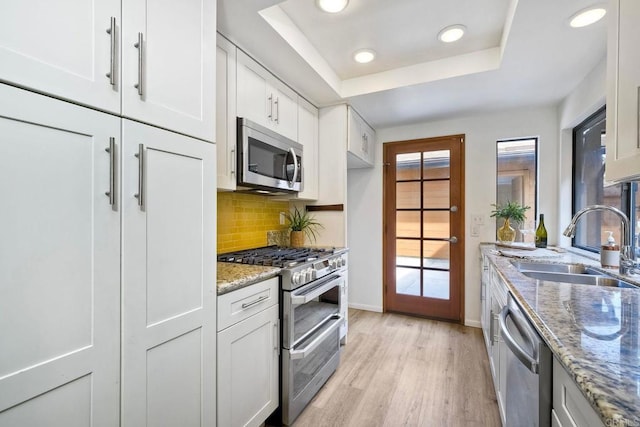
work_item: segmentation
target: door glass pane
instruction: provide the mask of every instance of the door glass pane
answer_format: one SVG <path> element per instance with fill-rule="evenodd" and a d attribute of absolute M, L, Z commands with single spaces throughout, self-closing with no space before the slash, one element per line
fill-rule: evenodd
<path fill-rule="evenodd" d="M 396 211 L 396 233 L 397 237 L 420 237 L 420 211 Z"/>
<path fill-rule="evenodd" d="M 421 195 L 420 190 L 420 182 L 397 182 L 396 185 L 396 208 L 399 209 L 420 209 L 420 199 Z"/>
<path fill-rule="evenodd" d="M 450 216 L 449 211 L 424 211 L 423 214 L 424 237 L 435 238 L 450 238 L 450 222 L 449 224 Z"/>
<path fill-rule="evenodd" d="M 449 287 L 449 271 L 425 270 L 423 272 L 423 296 L 433 298 L 448 300 L 450 296 Z"/>
<path fill-rule="evenodd" d="M 450 242 L 434 241 L 423 241 L 423 262 L 422 266 L 425 268 L 430 268 L 448 270 L 449 268 L 450 250 L 449 252 Z"/>
<path fill-rule="evenodd" d="M 396 293 L 399 294 L 411 295 L 416 296 L 420 296 L 420 269 L 396 267 Z"/>
<path fill-rule="evenodd" d="M 402 266 L 407 266 L 420 267 L 420 240 L 416 240 L 396 239 L 396 264 Z"/>
<path fill-rule="evenodd" d="M 441 181 L 427 181 L 423 182 L 423 208 L 428 209 L 449 208 L 450 198 L 449 187 L 450 189 L 450 180 L 443 180 Z"/>
<path fill-rule="evenodd" d="M 420 179 L 420 153 L 406 153 L 402 154 L 396 154 L 396 180 Z"/>
<path fill-rule="evenodd" d="M 424 179 L 443 178 L 450 178 L 450 150 L 440 150 L 438 151 L 423 152 L 423 167 Z"/>

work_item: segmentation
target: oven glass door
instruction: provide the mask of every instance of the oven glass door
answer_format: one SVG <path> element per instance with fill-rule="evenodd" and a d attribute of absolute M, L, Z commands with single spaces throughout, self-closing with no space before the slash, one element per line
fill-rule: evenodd
<path fill-rule="evenodd" d="M 340 356 L 339 329 L 343 319 L 337 313 L 328 319 L 311 334 L 302 340 L 292 349 L 283 351 L 283 373 L 282 389 L 283 421 L 286 426 L 293 422 L 337 368 Z"/>
<path fill-rule="evenodd" d="M 290 292 L 284 292 L 284 308 L 285 312 L 283 329 L 284 333 L 283 340 L 283 347 L 288 348 L 297 347 L 299 342 L 315 332 L 320 326 L 333 316 L 340 315 L 342 306 L 342 288 L 346 281 L 341 273 L 337 272 Z"/>

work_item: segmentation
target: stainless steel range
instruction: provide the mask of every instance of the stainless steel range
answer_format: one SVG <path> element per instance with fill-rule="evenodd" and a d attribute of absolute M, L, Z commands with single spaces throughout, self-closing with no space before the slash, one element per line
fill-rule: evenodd
<path fill-rule="evenodd" d="M 340 340 L 346 329 L 347 253 L 345 248 L 290 248 L 270 246 L 261 248 L 220 255 L 218 261 L 281 267 L 281 297 L 280 295 L 282 356 L 281 363 L 281 398 L 280 407 L 283 424 L 290 425 L 338 367 L 340 355 Z"/>

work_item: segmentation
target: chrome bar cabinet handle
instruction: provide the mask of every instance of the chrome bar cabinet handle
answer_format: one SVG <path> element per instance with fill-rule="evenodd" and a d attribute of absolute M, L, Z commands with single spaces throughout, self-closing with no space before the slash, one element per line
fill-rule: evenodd
<path fill-rule="evenodd" d="M 138 148 L 138 153 L 135 154 L 135 156 L 138 160 L 138 193 L 134 195 L 138 200 L 138 204 L 141 211 L 145 211 L 145 197 L 144 190 L 145 186 L 144 179 L 144 145 L 139 143 Z"/>
<path fill-rule="evenodd" d="M 114 211 L 117 210 L 116 203 L 116 170 L 117 162 L 115 139 L 114 137 L 109 137 L 109 147 L 104 150 L 108 153 L 110 157 L 109 182 L 109 191 L 104 193 L 109 197 L 109 203 Z"/>
<path fill-rule="evenodd" d="M 247 303 L 243 303 L 241 306 L 242 309 L 245 309 L 260 303 L 269 298 L 270 297 L 266 295 L 262 295 L 264 296 L 261 296 L 255 300 L 251 302 Z"/>
<path fill-rule="evenodd" d="M 144 94 L 144 86 L 143 82 L 144 76 L 144 37 L 142 32 L 138 32 L 138 41 L 134 45 L 138 50 L 138 82 L 134 86 L 138 91 L 139 96 L 142 97 Z"/>
<path fill-rule="evenodd" d="M 109 79 L 111 85 L 115 86 L 116 82 L 115 78 L 116 74 L 116 18 L 111 16 L 110 23 L 110 27 L 106 31 L 110 36 L 110 67 L 109 71 L 106 75 Z"/>

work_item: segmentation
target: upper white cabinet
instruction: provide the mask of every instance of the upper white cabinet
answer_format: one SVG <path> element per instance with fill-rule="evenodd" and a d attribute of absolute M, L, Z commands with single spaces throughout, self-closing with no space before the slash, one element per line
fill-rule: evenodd
<path fill-rule="evenodd" d="M 213 142 L 215 136 L 215 96 L 216 0 L 183 0 L 174 2 L 159 0 L 136 0 L 122 2 L 122 115 L 131 118 Z"/>
<path fill-rule="evenodd" d="M 640 19 L 640 3 L 636 0 L 610 0 L 608 13 L 609 19 L 607 69 L 607 136 L 606 179 L 610 181 L 621 181 L 636 179 L 640 176 L 640 111 L 640 52 L 637 45 L 640 38 L 640 27 L 637 23 Z"/>
<path fill-rule="evenodd" d="M 182 426 L 201 427 L 215 425 L 216 294 L 215 271 L 215 145 L 181 135 L 127 120 L 122 121 L 122 246 L 123 256 L 122 279 L 122 393 L 121 426 Z"/>
<path fill-rule="evenodd" d="M 0 84 L 0 193 L 4 199 L 0 224 L 0 280 L 3 295 L 0 299 L 0 426 L 114 426 L 119 424 L 120 332 L 120 217 L 115 197 L 112 205 L 106 191 L 117 197 L 117 180 L 113 180 L 117 151 L 104 151 L 120 144 L 120 118 L 23 90 Z"/>
<path fill-rule="evenodd" d="M 216 64 L 216 135 L 217 157 L 217 190 L 227 190 L 232 191 L 236 189 L 236 154 L 237 138 L 236 115 L 236 46 L 218 34 L 217 39 Z"/>
<path fill-rule="evenodd" d="M 212 0 L 186 0 L 178 2 L 132 0 L 124 2 L 109 0 L 90 2 L 78 0 L 54 0 L 46 2 L 35 0 L 14 0 L 3 3 L 0 17 L 0 80 L 26 88 L 207 140 L 213 141 L 215 136 L 215 44 L 216 2 Z"/>
<path fill-rule="evenodd" d="M 375 132 L 353 108 L 349 106 L 348 111 L 348 142 L 347 144 L 348 156 L 347 160 L 349 168 L 358 168 L 373 167 L 375 160 Z"/>
<path fill-rule="evenodd" d="M 274 76 L 267 70 L 240 50 L 237 50 L 237 116 L 246 118 L 273 130 L 290 139 L 297 141 L 298 135 L 298 109 L 297 94 Z"/>
<path fill-rule="evenodd" d="M 299 96 L 298 101 L 298 142 L 302 144 L 304 148 L 303 165 L 302 169 L 303 173 L 304 186 L 303 190 L 298 194 L 298 198 L 308 200 L 316 200 L 318 197 L 318 109 Z"/>
<path fill-rule="evenodd" d="M 120 111 L 119 75 L 118 56 L 119 50 L 120 0 L 103 0 L 95 2 L 80 0 L 9 0 L 2 2 L 0 20 L 0 80 L 48 94 L 115 113 Z M 112 78 L 106 75 L 113 72 Z"/>

